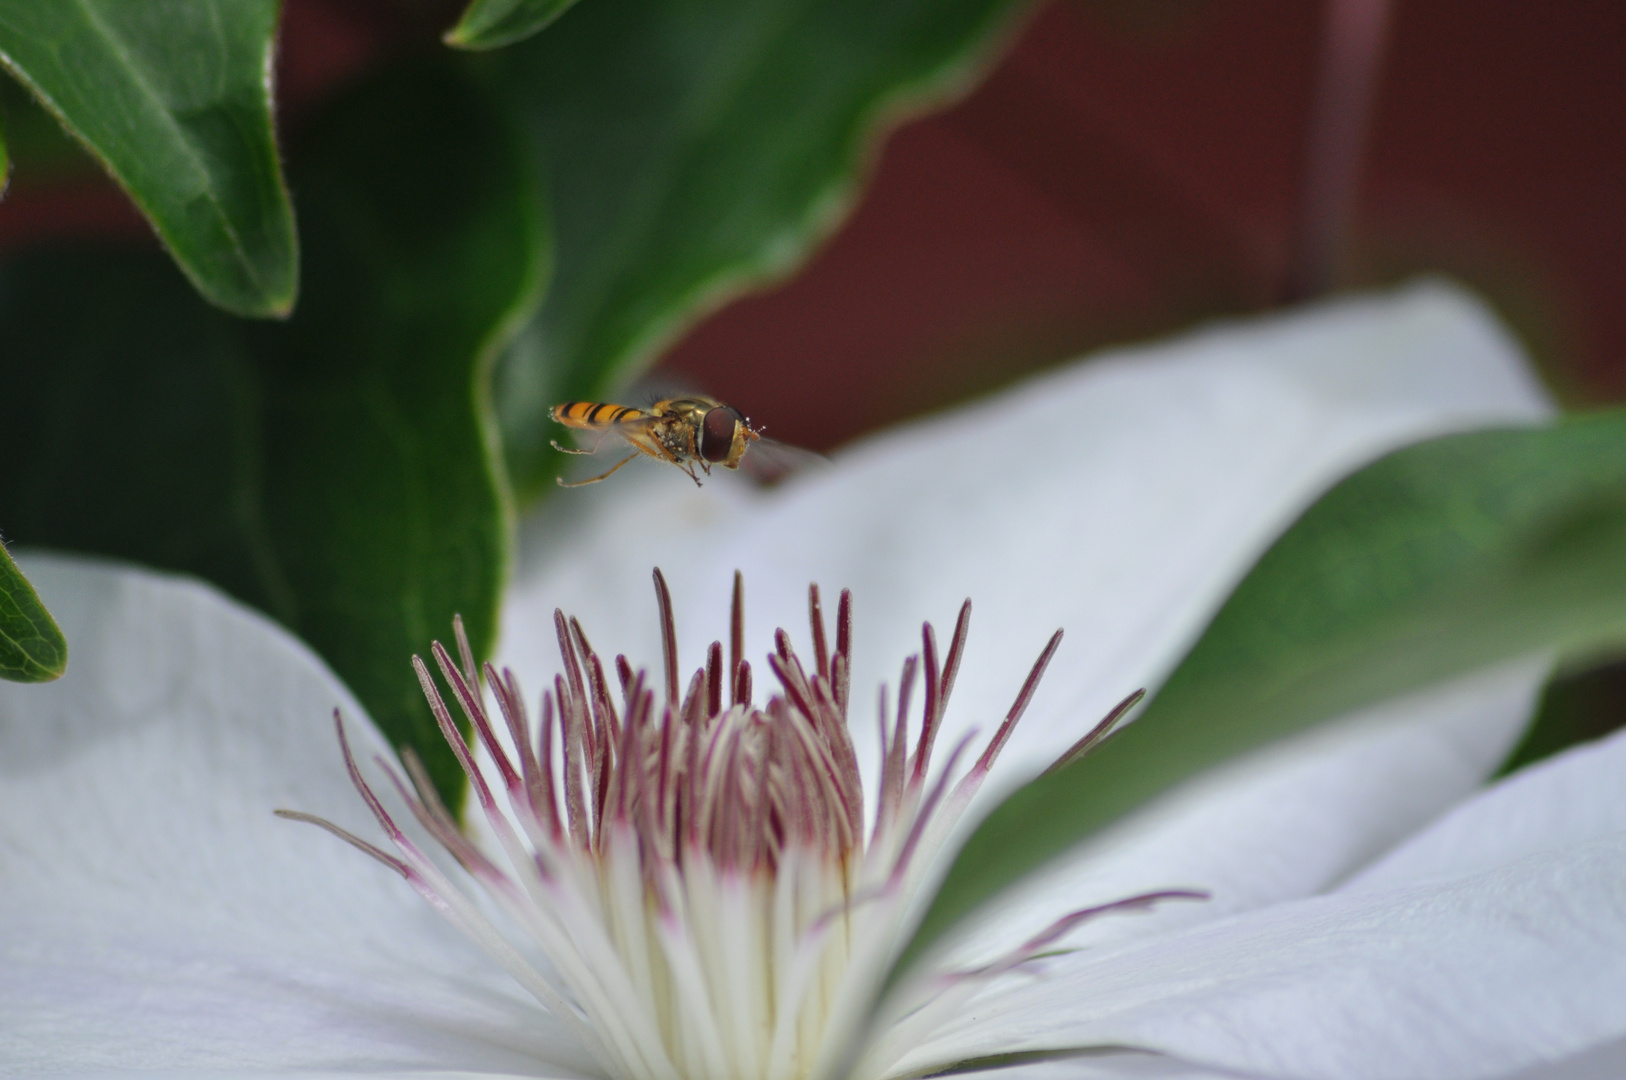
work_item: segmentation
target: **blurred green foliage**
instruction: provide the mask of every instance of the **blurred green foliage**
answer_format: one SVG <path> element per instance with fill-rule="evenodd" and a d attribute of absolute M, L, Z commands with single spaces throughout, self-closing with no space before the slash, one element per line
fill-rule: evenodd
<path fill-rule="evenodd" d="M 536 33 L 549 25 L 573 5 L 577 0 L 471 0 L 457 24 L 445 34 L 446 44 L 465 49 L 490 49 L 512 44 Z"/>

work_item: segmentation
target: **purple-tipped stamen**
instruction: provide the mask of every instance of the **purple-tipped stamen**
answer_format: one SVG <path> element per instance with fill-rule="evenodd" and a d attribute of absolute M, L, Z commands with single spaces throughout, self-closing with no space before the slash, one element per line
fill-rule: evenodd
<path fill-rule="evenodd" d="M 969 770 L 962 767 L 977 733 L 963 734 L 938 766 L 933 761 L 968 636 L 971 601 L 962 605 L 946 652 L 930 623 L 922 625 L 922 652 L 904 661 L 893 713 L 883 685 L 878 709 L 879 773 L 870 821 L 848 717 L 853 640 L 852 596 L 840 593 L 832 647 L 817 586 L 807 594 L 813 664 L 805 666 L 782 629 L 766 659 L 777 691 L 760 707 L 752 700 L 752 666 L 744 657 L 743 578 L 734 575 L 728 643 L 712 642 L 682 695 L 671 590 L 658 568 L 653 574 L 662 644 L 660 684 L 619 655 L 614 660 L 617 705 L 604 662 L 576 619 L 553 613 L 562 669 L 541 696 L 534 729 L 515 674 L 476 662 L 461 620 L 454 621 L 454 652 L 434 641 L 429 663 L 411 661 L 432 713 L 467 778 L 501 854 L 486 853 L 458 826 L 410 749 L 401 755 L 406 777 L 382 760 L 377 764 L 413 817 L 493 898 L 552 962 L 547 976 L 530 966 L 396 824 L 360 773 L 341 722 L 334 718 L 349 778 L 400 855 L 393 855 L 324 820 L 289 810 L 284 816 L 317 824 L 404 876 L 430 903 L 577 1029 L 615 1080 L 807 1080 L 815 1062 L 846 1059 L 828 1048 L 851 1032 L 836 1002 L 869 994 L 904 926 L 909 899 L 1027 708 L 1062 636 L 1051 637 L 998 730 Z M 895 1034 L 955 1007 L 974 981 L 1022 967 L 1079 924 L 1103 914 L 1200 894 L 1171 889 L 1071 912 L 990 965 L 941 977 Z M 1132 696 L 1068 752 L 1058 766 L 1098 746 L 1139 697 Z M 477 763 L 441 690 L 444 682 L 488 763 Z M 917 674 L 923 676 L 923 711 L 911 746 L 910 709 Z"/>

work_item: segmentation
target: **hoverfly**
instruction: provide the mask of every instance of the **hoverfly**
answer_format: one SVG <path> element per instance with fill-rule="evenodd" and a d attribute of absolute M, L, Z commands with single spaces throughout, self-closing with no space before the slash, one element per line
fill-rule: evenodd
<path fill-rule="evenodd" d="M 606 403 L 568 401 L 551 409 L 552 419 L 567 427 L 598 434 L 590 448 L 574 449 L 553 441 L 554 448 L 570 454 L 595 454 L 606 435 L 615 434 L 631 446 L 634 451 L 601 475 L 575 482 L 556 480 L 563 487 L 579 487 L 606 479 L 640 454 L 676 465 L 700 486 L 696 466 L 709 477 L 712 465 L 737 470 L 748 449 L 762 438 L 739 410 L 707 397 L 692 395 L 658 401 L 644 409 Z"/>

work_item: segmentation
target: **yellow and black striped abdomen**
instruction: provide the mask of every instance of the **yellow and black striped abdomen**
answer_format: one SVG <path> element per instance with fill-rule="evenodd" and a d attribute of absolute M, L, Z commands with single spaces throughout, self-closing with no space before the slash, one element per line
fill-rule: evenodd
<path fill-rule="evenodd" d="M 558 423 L 578 429 L 599 430 L 620 422 L 641 419 L 648 415 L 642 410 L 610 403 L 573 401 L 554 406 L 551 412 L 552 418 Z"/>

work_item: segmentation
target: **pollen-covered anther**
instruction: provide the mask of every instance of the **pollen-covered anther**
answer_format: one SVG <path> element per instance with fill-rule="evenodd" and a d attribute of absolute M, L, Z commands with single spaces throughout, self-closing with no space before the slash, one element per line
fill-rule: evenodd
<path fill-rule="evenodd" d="M 898 1039 L 939 1024 L 978 982 L 1020 968 L 1081 920 L 1199 894 L 1170 890 L 1073 913 L 1001 959 L 929 981 L 901 1024 L 860 1056 L 852 1044 L 868 1024 L 864 1014 L 897 949 L 911 894 L 1017 725 L 1061 639 L 1058 630 L 1039 658 L 1002 725 L 967 769 L 958 768 L 974 736 L 962 738 L 933 769 L 934 750 L 965 647 L 971 604 L 963 605 L 945 653 L 926 623 L 921 654 L 905 660 L 894 707 L 884 686 L 878 711 L 880 760 L 873 808 L 868 810 L 848 721 L 853 636 L 851 594 L 841 592 L 832 649 L 817 586 L 809 588 L 812 666 L 805 665 L 781 629 L 766 661 L 779 690 L 760 708 L 753 702 L 751 665 L 745 660 L 742 582 L 735 574 L 727 664 L 719 641 L 685 683 L 681 681 L 671 597 L 659 569 L 654 574 L 662 631 L 663 677 L 655 682 L 620 656 L 606 666 L 575 619 L 554 613 L 562 670 L 542 696 L 534 725 L 513 672 L 476 667 L 460 622 L 454 623 L 456 657 L 439 643 L 413 665 L 438 724 L 469 778 L 471 793 L 501 852 L 487 853 L 463 834 L 410 751 L 403 755 L 406 777 L 378 762 L 417 820 L 526 933 L 548 962 L 547 974 L 524 957 L 396 824 L 359 771 L 340 725 L 341 746 L 353 781 L 399 854 L 391 855 L 318 818 L 287 813 L 323 825 L 394 869 L 573 1028 L 616 1080 L 798 1080 L 844 1069 L 879 1077 L 906 1047 Z M 489 758 L 489 767 L 478 766 L 441 691 L 443 682 Z M 1074 749 L 1082 754 L 1106 735 L 1132 698 Z M 912 738 L 910 715 L 917 675 L 923 676 L 923 711 Z"/>

